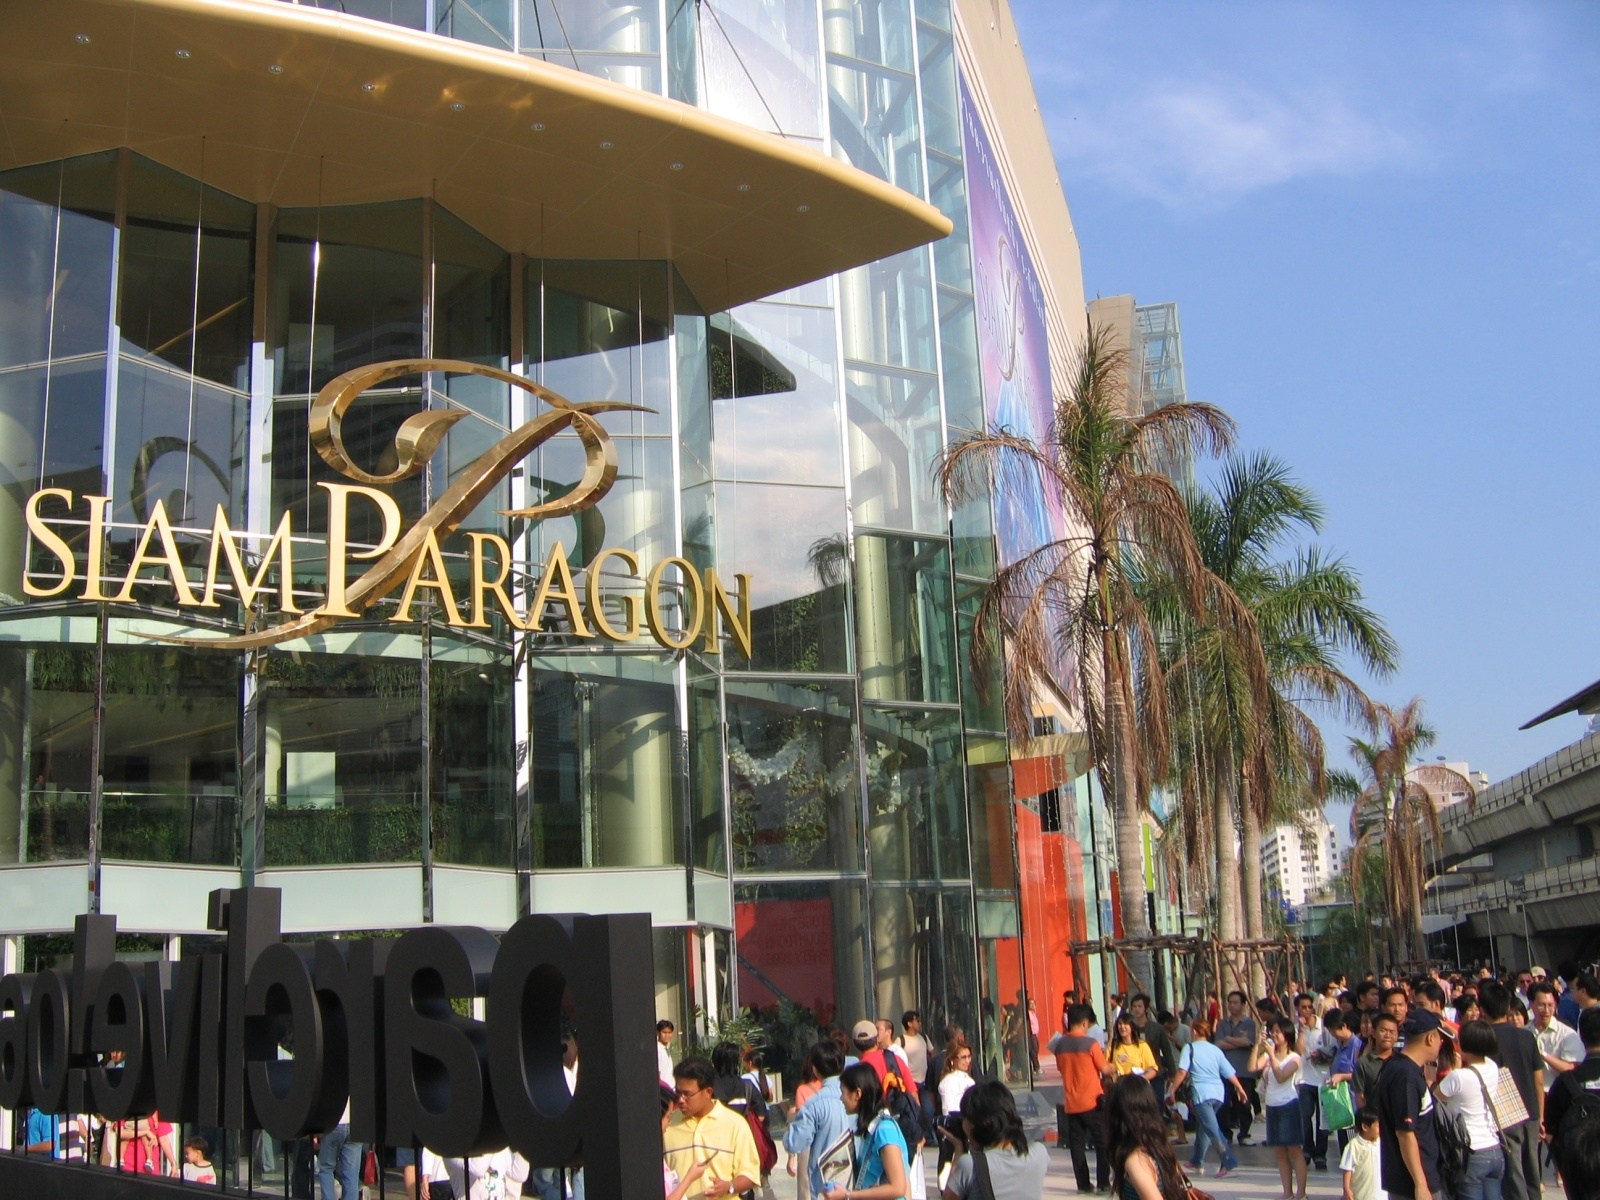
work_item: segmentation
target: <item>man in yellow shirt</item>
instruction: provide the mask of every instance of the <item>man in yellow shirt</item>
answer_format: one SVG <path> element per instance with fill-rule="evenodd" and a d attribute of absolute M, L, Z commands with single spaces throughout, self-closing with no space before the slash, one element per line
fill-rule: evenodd
<path fill-rule="evenodd" d="M 761 1176 L 759 1152 L 745 1117 L 717 1101 L 714 1090 L 715 1073 L 709 1059 L 691 1055 L 673 1069 L 675 1088 L 683 1111 L 683 1120 L 669 1126 L 663 1135 L 669 1165 L 682 1179 L 696 1162 L 706 1162 L 702 1195 L 714 1198 L 753 1192 Z"/>

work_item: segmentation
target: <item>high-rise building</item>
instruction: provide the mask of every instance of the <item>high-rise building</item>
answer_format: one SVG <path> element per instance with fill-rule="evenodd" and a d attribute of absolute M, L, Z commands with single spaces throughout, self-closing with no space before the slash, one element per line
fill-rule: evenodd
<path fill-rule="evenodd" d="M 1305 825 L 1279 825 L 1263 834 L 1261 846 L 1262 881 L 1270 897 L 1295 908 L 1302 908 L 1309 898 L 1332 880 L 1336 858 L 1336 839 L 1331 824 L 1320 814 L 1314 814 Z"/>
<path fill-rule="evenodd" d="M 959 1020 L 996 1060 L 1002 1007 L 1027 989 L 1047 1016 L 1072 980 L 1066 944 L 1112 922 L 1082 878 L 1086 826 L 1058 800 L 1080 771 L 1060 735 L 1013 743 L 1003 725 L 997 660 L 969 656 L 977 599 L 993 572 L 1062 528 L 1058 499 L 1011 486 L 951 511 L 934 479 L 938 454 L 965 432 L 998 425 L 1041 436 L 1084 327 L 1079 251 L 1012 19 L 1002 0 L 722 0 L 682 3 L 431 0 L 58 0 L 0 11 L 0 908 L 5 964 L 40 962 L 84 909 L 118 914 L 123 929 L 172 954 L 204 943 L 207 894 L 246 883 L 282 888 L 285 932 L 298 936 L 462 922 L 501 930 L 526 912 L 648 912 L 659 1010 L 682 1027 L 753 1005 L 775 1030 L 921 1007 L 930 1029 Z"/>
<path fill-rule="evenodd" d="M 1088 302 L 1089 321 L 1109 332 L 1113 344 L 1126 354 L 1125 380 L 1128 413 L 1136 415 L 1147 414 L 1166 405 L 1188 401 L 1177 303 L 1171 301 L 1139 306 L 1132 295 L 1098 297 Z M 1187 458 L 1162 465 L 1171 478 L 1190 485 L 1193 481 L 1193 464 Z"/>

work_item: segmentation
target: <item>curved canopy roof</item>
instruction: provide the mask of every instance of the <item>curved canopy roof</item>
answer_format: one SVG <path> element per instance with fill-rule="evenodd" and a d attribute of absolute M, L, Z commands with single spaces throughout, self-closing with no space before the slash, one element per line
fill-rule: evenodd
<path fill-rule="evenodd" d="M 811 149 L 675 102 L 535 59 L 279 0 L 52 0 L 0 7 L 0 169 L 124 146 L 250 201 L 289 206 L 336 205 L 429 195 L 508 250 L 551 258 L 671 260 L 709 312 L 763 296 L 943 237 L 951 225 L 936 208 L 887 183 Z"/>

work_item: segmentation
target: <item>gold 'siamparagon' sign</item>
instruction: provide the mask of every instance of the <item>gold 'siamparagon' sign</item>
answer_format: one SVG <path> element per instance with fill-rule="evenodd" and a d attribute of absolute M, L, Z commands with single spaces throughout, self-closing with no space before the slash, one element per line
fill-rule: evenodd
<path fill-rule="evenodd" d="M 370 365 L 343 374 L 321 389 L 310 409 L 310 441 L 324 461 L 356 484 L 318 483 L 328 494 L 327 586 L 323 605 L 308 612 L 297 606 L 293 590 L 293 531 L 290 513 L 284 512 L 251 574 L 237 543 L 254 535 L 230 530 L 223 506 L 216 506 L 203 585 L 189 580 L 164 503 L 155 502 L 120 586 L 103 578 L 105 496 L 88 496 L 87 548 L 77 600 L 132 604 L 138 586 L 169 586 L 180 607 L 221 608 L 219 593 L 233 593 L 246 608 L 275 591 L 277 612 L 290 618 L 260 630 L 218 638 L 161 638 L 157 640 L 234 650 L 256 649 L 320 632 L 361 613 L 404 583 L 392 622 L 410 622 L 418 593 L 429 592 L 451 626 L 487 628 L 492 604 L 515 629 L 541 631 L 548 606 L 559 603 L 567 612 L 560 633 L 626 643 L 648 635 L 665 648 L 683 650 L 703 637 L 706 652 L 718 653 L 722 624 L 748 659 L 752 649 L 748 575 L 734 574 L 736 604 L 714 568 L 701 573 L 683 557 L 668 557 L 645 570 L 635 553 L 619 548 L 604 549 L 589 563 L 581 589 L 561 543 L 554 544 L 526 608 L 519 611 L 507 587 L 514 557 L 506 540 L 492 533 L 469 532 L 470 594 L 459 598 L 446 570 L 442 545 L 477 506 L 530 452 L 566 428 L 574 431 L 586 450 L 585 471 L 573 489 L 557 499 L 500 514 L 527 519 L 561 517 L 592 507 L 611 489 L 619 472 L 615 447 L 596 413 L 651 410 L 619 401 L 574 402 L 529 380 L 488 366 L 450 359 L 406 359 Z M 430 372 L 476 374 L 526 390 L 551 408 L 514 430 L 477 458 L 416 522 L 405 530 L 396 501 L 376 485 L 391 485 L 420 472 L 455 423 L 469 414 L 459 410 L 421 411 L 405 419 L 395 437 L 397 466 L 383 475 L 367 472 L 351 461 L 342 439 L 342 420 L 360 393 L 390 379 Z M 60 561 L 60 577 L 37 583 L 24 568 L 24 594 L 45 599 L 69 594 L 81 576 L 75 553 L 40 508 L 48 497 L 72 506 L 75 498 L 67 488 L 44 488 L 29 498 L 25 515 L 30 535 Z M 375 507 L 383 521 L 383 537 L 371 547 L 351 550 L 348 541 L 349 504 L 357 497 Z M 643 594 L 612 593 L 622 624 L 606 611 L 601 571 L 614 563 L 645 583 Z M 669 629 L 663 614 L 662 593 L 682 590 L 681 629 Z M 377 560 L 351 582 L 347 559 Z M 140 577 L 154 567 L 166 576 Z M 681 582 L 665 578 L 675 568 Z"/>

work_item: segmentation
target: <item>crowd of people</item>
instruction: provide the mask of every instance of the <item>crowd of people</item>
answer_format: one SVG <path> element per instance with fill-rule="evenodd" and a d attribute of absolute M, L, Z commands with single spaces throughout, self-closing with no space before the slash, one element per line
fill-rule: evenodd
<path fill-rule="evenodd" d="M 1298 986 L 1252 1001 L 1242 990 L 1209 998 L 1179 1019 L 1144 994 L 1114 995 L 1108 1023 L 1068 991 L 1058 1032 L 1047 1044 L 1062 1081 L 1056 1131 L 1080 1193 L 1112 1192 L 1121 1200 L 1187 1200 L 1192 1180 L 1231 1175 L 1259 1128 L 1276 1164 L 1283 1200 L 1305 1200 L 1312 1173 L 1335 1169 L 1342 1200 L 1541 1200 L 1543 1172 L 1553 1164 L 1569 1199 L 1600 1197 L 1600 983 L 1592 973 L 1563 969 L 1555 979 L 1534 967 L 1505 976 L 1446 974 L 1329 980 L 1316 992 Z M 729 1040 L 674 1061 L 675 1025 L 666 1020 L 656 1027 L 665 1198 L 774 1198 L 774 1177 L 788 1176 L 799 1200 L 1039 1200 L 1048 1168 L 1048 1150 L 1026 1133 L 1012 1090 L 1019 1059 L 1031 1071 L 1039 1034 L 1033 1025 L 1013 1049 L 982 1062 L 965 1028 L 949 1023 L 930 1038 L 917 1011 L 827 1028 L 806 1051 L 791 1101 L 785 1104 L 759 1050 Z M 25 1122 L 23 1151 L 211 1185 L 239 1161 L 237 1136 L 221 1130 L 177 1129 L 157 1116 L 119 1121 L 32 1111 Z M 445 1159 L 426 1149 L 390 1151 L 407 1200 L 584 1200 L 583 1168 L 533 1168 L 521 1154 L 504 1149 L 464 1159 Z M 354 1200 L 379 1166 L 369 1149 L 349 1140 L 348 1109 L 335 1129 L 303 1144 L 257 1139 L 254 1150 L 284 1156 L 287 1195 Z M 562 1036 L 567 1086 L 576 1091 L 579 1066 L 576 1033 Z M 788 1120 L 778 1139 L 768 1122 L 781 1104 Z"/>
<path fill-rule="evenodd" d="M 1184 1026 L 1167 1012 L 1151 1017 L 1148 996 L 1116 997 L 1108 1035 L 1091 1008 L 1065 996 L 1062 1033 L 1051 1042 L 1063 1083 L 1057 1138 L 1069 1151 L 1079 1192 L 1111 1190 L 1126 1200 L 1182 1200 L 1215 1149 L 1217 1179 L 1233 1173 L 1259 1119 L 1277 1168 L 1283 1200 L 1305 1200 L 1311 1170 L 1327 1171 L 1335 1151 L 1343 1200 L 1541 1200 L 1546 1165 L 1554 1167 L 1570 1199 L 1600 1197 L 1600 981 L 1570 965 L 1551 980 L 1539 966 L 1498 979 L 1490 972 L 1328 980 L 1315 994 L 1292 983 L 1287 993 L 1251 1000 L 1241 990 L 1207 1000 Z M 1176 1116 L 1195 1132 L 1183 1170 L 1171 1146 L 1188 1142 Z M 1088 1150 L 1096 1152 L 1091 1182 Z"/>

